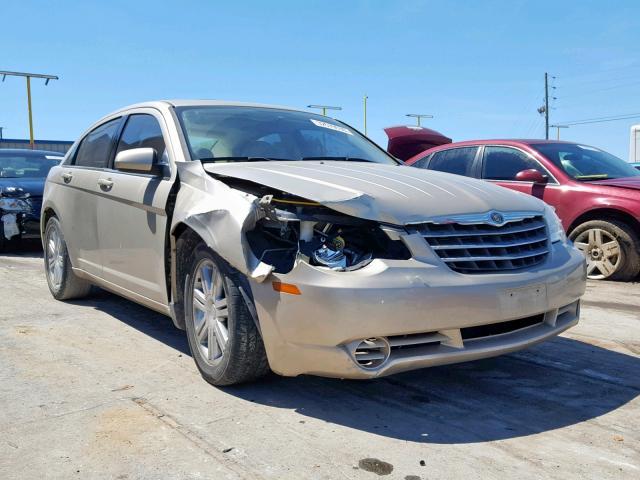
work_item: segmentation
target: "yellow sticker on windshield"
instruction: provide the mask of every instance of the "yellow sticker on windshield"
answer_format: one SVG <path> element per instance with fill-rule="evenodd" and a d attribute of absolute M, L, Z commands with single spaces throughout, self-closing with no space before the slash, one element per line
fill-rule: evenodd
<path fill-rule="evenodd" d="M 317 126 L 341 132 L 349 135 L 353 135 L 351 131 L 350 131 L 346 128 L 335 125 L 325 122 L 313 119 L 310 119 L 311 122 Z"/>

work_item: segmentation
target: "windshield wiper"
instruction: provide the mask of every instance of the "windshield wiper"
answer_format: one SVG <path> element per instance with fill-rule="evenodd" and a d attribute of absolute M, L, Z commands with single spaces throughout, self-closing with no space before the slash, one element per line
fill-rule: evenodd
<path fill-rule="evenodd" d="M 204 163 L 221 162 L 246 162 L 269 161 L 290 161 L 293 159 L 273 158 L 268 157 L 248 156 L 231 156 L 227 157 L 213 157 L 203 158 L 197 159 Z"/>
<path fill-rule="evenodd" d="M 586 181 L 597 180 L 608 179 L 610 175 L 606 174 L 594 174 L 590 175 L 580 175 L 574 176 L 574 179 L 579 180 Z"/>
<path fill-rule="evenodd" d="M 315 161 L 319 160 L 340 161 L 366 162 L 372 163 L 376 163 L 375 161 L 368 159 L 356 157 L 338 156 L 320 156 L 316 157 L 302 157 L 301 160 L 304 161 Z"/>

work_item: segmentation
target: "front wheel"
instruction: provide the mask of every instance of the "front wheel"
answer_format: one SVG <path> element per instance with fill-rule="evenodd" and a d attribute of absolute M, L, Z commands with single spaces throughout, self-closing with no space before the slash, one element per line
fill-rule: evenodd
<path fill-rule="evenodd" d="M 197 366 L 205 380 L 214 385 L 228 385 L 252 381 L 266 374 L 269 370 L 265 351 L 261 336 L 240 290 L 241 286 L 247 284 L 241 274 L 233 269 L 202 243 L 195 249 L 185 286 L 184 299 L 185 323 L 190 349 Z"/>
<path fill-rule="evenodd" d="M 589 279 L 600 280 L 604 279 L 625 281 L 634 279 L 640 270 L 640 242 L 636 234 L 631 227 L 624 223 L 616 220 L 593 220 L 584 223 L 575 228 L 569 235 L 575 246 L 585 255 L 587 262 L 587 275 Z"/>

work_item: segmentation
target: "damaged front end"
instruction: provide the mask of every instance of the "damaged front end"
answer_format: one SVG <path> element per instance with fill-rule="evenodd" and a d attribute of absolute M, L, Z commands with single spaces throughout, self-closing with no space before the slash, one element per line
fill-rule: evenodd
<path fill-rule="evenodd" d="M 25 233 L 25 223 L 39 214 L 36 209 L 30 194 L 19 187 L 6 187 L 0 190 L 0 235 L 3 241 L 8 241 L 21 236 Z"/>
<path fill-rule="evenodd" d="M 200 162 L 190 162 L 178 166 L 181 187 L 177 196 L 172 231 L 180 223 L 184 223 L 198 234 L 212 249 L 232 266 L 255 281 L 262 283 L 271 272 L 283 274 L 290 272 L 299 261 L 316 267 L 336 271 L 352 271 L 362 268 L 375 259 L 409 259 L 411 254 L 400 238 L 374 221 L 358 218 L 338 212 L 319 203 L 273 188 L 242 179 L 203 173 Z"/>
<path fill-rule="evenodd" d="M 258 204 L 261 214 L 261 218 L 252 230 L 247 232 L 246 237 L 252 251 L 259 261 L 273 266 L 274 271 L 278 273 L 289 273 L 297 262 L 304 262 L 317 267 L 338 271 L 353 271 L 368 265 L 374 258 L 399 259 L 410 259 L 410 253 L 400 240 L 394 240 L 382 230 L 376 222 L 361 219 L 342 214 L 317 203 L 291 195 L 285 192 L 274 192 L 259 186 L 261 196 Z"/>

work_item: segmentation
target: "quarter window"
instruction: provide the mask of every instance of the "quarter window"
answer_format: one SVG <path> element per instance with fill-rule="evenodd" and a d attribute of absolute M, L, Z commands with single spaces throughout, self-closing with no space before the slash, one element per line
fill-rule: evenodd
<path fill-rule="evenodd" d="M 158 121 L 154 116 L 146 114 L 133 114 L 128 118 L 122 134 L 119 141 L 116 153 L 135 148 L 152 148 L 156 151 L 156 155 L 159 160 L 163 158 L 166 149 L 161 128 Z"/>
<path fill-rule="evenodd" d="M 122 119 L 117 118 L 99 126 L 84 137 L 78 149 L 74 162 L 75 165 L 80 166 L 98 168 L 107 168 L 115 137 Z"/>
<path fill-rule="evenodd" d="M 471 176 L 472 165 L 477 151 L 477 147 L 463 147 L 435 152 L 431 158 L 429 165 L 429 169 L 438 171 L 467 176 Z"/>
<path fill-rule="evenodd" d="M 517 173 L 529 169 L 534 169 L 545 175 L 547 174 L 537 162 L 526 154 L 516 149 L 508 147 L 487 146 L 484 151 L 483 174 L 483 178 L 489 180 L 515 180 Z"/>
<path fill-rule="evenodd" d="M 432 155 L 428 155 L 413 163 L 412 166 L 418 168 L 422 168 L 424 169 L 428 167 L 429 161 Z"/>

